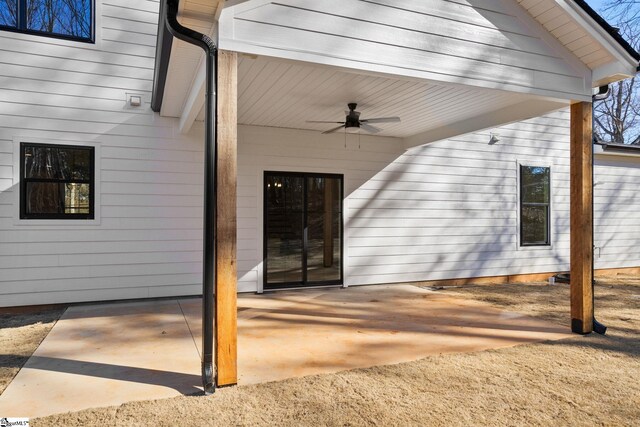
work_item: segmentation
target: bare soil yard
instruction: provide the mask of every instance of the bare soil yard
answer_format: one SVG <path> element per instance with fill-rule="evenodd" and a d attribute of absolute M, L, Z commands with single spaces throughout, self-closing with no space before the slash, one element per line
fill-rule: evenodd
<path fill-rule="evenodd" d="M 138 402 L 32 420 L 33 426 L 120 425 L 198 426 L 205 425 L 351 426 L 370 425 L 554 425 L 640 425 L 640 277 L 619 277 L 615 279 L 601 279 L 596 289 L 596 310 L 598 319 L 609 327 L 607 335 L 575 336 L 569 339 L 468 354 L 441 355 L 403 364 L 377 367 L 248 386 L 220 389 L 213 397 L 189 396 L 163 400 Z M 569 289 L 567 285 L 548 286 L 540 283 L 484 286 L 445 289 L 438 292 L 481 300 L 510 311 L 516 311 L 568 325 L 569 321 Z M 16 344 L 21 338 L 6 338 L 15 328 L 6 328 L 7 319 L 3 318 L 3 345 L 7 342 L 26 351 L 26 344 Z M 42 335 L 29 340 L 32 344 L 40 341 Z"/>
<path fill-rule="evenodd" d="M 46 336 L 65 309 L 48 309 L 48 310 L 24 312 L 0 311 L 0 395 L 2 393 L 24 364 Z"/>

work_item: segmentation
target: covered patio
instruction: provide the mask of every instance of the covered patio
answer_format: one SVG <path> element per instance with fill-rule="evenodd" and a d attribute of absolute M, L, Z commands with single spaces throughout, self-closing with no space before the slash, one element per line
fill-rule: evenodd
<path fill-rule="evenodd" d="M 327 129 L 308 120 L 332 121 L 348 102 L 364 104 L 371 116 L 402 116 L 402 123 L 387 126 L 376 134 L 387 138 L 384 150 L 397 150 L 373 175 L 407 150 L 449 138 L 537 117 L 565 108 L 570 110 L 570 195 L 570 216 L 571 330 L 584 335 L 593 331 L 592 278 L 592 119 L 591 104 L 593 88 L 635 74 L 637 62 L 612 29 L 601 28 L 578 4 L 564 2 L 472 2 L 455 3 L 403 1 L 391 4 L 383 2 L 249 1 L 219 2 L 216 8 L 204 8 L 195 1 L 168 1 L 168 9 L 161 12 L 153 106 L 161 115 L 179 118 L 179 133 L 203 132 L 198 120 L 204 120 L 207 138 L 206 150 L 204 286 L 205 310 L 202 322 L 204 328 L 203 377 L 206 384 L 214 382 L 212 365 L 217 386 L 236 384 L 243 377 L 240 347 L 253 345 L 237 335 L 237 290 L 263 292 L 267 254 L 261 248 L 264 226 L 261 216 L 263 174 L 268 171 L 347 173 L 333 163 L 342 160 L 336 151 L 331 158 L 322 152 L 323 166 L 312 155 L 320 143 L 304 152 L 293 144 L 281 151 L 257 153 L 276 160 L 272 163 L 256 161 L 254 147 L 241 152 L 248 140 L 264 142 L 272 129 L 319 131 Z M 386 266 L 351 268 L 361 273 L 368 268 L 372 277 L 359 281 L 350 277 L 348 261 L 343 286 L 375 283 L 375 272 L 385 271 Z M 373 176 L 364 174 L 348 183 L 344 198 Z M 295 164 L 285 165 L 278 160 L 295 151 Z M 239 236 L 254 245 L 240 248 Z M 177 24 L 203 32 L 199 36 Z M 341 361 L 332 345 L 330 356 Z M 247 137 L 239 143 L 240 126 Z M 552 13 L 535 13 L 544 6 Z M 207 43 L 207 55 L 198 48 Z M 428 347 L 437 348 L 432 336 Z M 385 313 L 384 308 L 376 307 L 373 312 Z M 215 99 L 215 109 L 205 101 Z M 351 218 L 343 217 L 346 229 Z M 384 307 L 394 307 L 387 298 Z M 296 133 L 298 140 L 310 140 Z M 389 178 L 392 187 L 397 178 Z"/>
<path fill-rule="evenodd" d="M 243 385 L 373 366 L 411 361 L 432 355 L 485 350 L 569 337 L 570 329 L 541 320 L 501 310 L 470 299 L 454 298 L 416 286 L 399 284 L 360 287 L 345 289 L 333 288 L 274 293 L 265 295 L 239 295 L 238 302 L 239 384 Z M 8 416 L 38 417 L 63 412 L 120 404 L 131 401 L 166 398 L 186 394 L 202 393 L 199 371 L 201 347 L 201 299 L 192 298 L 140 302 L 80 305 L 68 309 L 0 398 L 0 412 Z"/>

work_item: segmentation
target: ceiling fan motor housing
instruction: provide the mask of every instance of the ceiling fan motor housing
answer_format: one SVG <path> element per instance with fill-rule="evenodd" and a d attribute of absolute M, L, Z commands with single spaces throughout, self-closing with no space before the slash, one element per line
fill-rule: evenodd
<path fill-rule="evenodd" d="M 345 121 L 345 128 L 360 127 L 360 122 L 359 118 L 360 116 L 360 112 L 355 111 L 357 104 L 355 103 L 349 103 L 348 106 L 349 110 L 350 110 L 348 115 L 346 116 Z"/>
<path fill-rule="evenodd" d="M 360 120 L 360 112 L 356 111 L 357 105 L 356 103 L 349 103 L 348 106 L 349 110 L 346 114 L 344 122 L 322 121 L 307 121 L 307 123 L 323 123 L 338 124 L 340 125 L 321 133 L 326 134 L 330 134 L 335 132 L 342 128 L 347 129 L 351 128 L 362 129 L 370 133 L 378 133 L 383 130 L 374 126 L 371 123 L 395 123 L 400 122 L 400 117 L 387 117 L 369 118 Z"/>

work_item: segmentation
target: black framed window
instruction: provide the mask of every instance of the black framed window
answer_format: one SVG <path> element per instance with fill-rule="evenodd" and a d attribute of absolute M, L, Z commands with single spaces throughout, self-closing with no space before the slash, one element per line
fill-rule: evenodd
<path fill-rule="evenodd" d="M 0 0 L 0 29 L 25 33 L 34 34 L 86 42 L 93 42 L 95 30 L 95 5 L 94 0 Z"/>
<path fill-rule="evenodd" d="M 94 199 L 95 151 L 94 147 L 28 143 L 21 143 L 20 150 L 20 174 L 21 178 L 20 191 L 20 219 L 94 219 Z"/>
<path fill-rule="evenodd" d="M 520 165 L 520 246 L 546 246 L 550 245 L 550 169 L 549 167 L 530 166 Z"/>

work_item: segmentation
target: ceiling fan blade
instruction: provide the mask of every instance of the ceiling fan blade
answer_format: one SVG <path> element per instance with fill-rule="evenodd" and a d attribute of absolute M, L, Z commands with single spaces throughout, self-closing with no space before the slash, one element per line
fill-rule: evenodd
<path fill-rule="evenodd" d="M 326 131 L 322 132 L 322 134 L 329 134 L 334 132 L 340 129 L 345 127 L 344 123 L 339 126 Z"/>
<path fill-rule="evenodd" d="M 366 130 L 367 132 L 374 133 L 378 133 L 383 130 L 381 129 L 370 125 L 366 123 L 362 123 L 361 121 L 360 126 L 360 128 Z"/>
<path fill-rule="evenodd" d="M 396 123 L 401 121 L 402 120 L 398 117 L 387 117 L 383 118 L 378 118 L 364 119 L 360 121 L 363 123 Z"/>
<path fill-rule="evenodd" d="M 339 124 L 344 124 L 344 121 L 306 121 L 306 123 L 322 123 Z"/>

